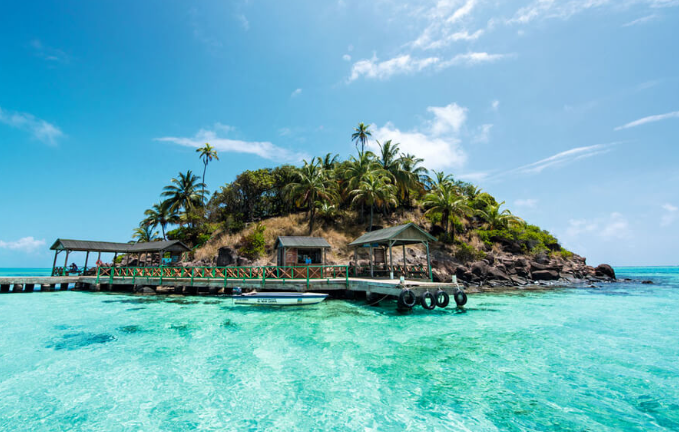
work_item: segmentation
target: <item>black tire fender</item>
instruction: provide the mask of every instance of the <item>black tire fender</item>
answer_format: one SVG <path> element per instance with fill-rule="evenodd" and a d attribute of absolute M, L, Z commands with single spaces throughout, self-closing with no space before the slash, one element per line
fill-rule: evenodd
<path fill-rule="evenodd" d="M 464 306 L 467 302 L 467 296 L 465 292 L 460 290 L 455 293 L 454 298 L 457 305 L 458 306 Z"/>
<path fill-rule="evenodd" d="M 413 291 L 409 289 L 403 289 L 399 295 L 398 300 L 398 305 L 401 307 L 410 308 L 414 307 L 417 301 L 417 297 Z"/>
<path fill-rule="evenodd" d="M 432 310 L 437 306 L 437 302 L 436 298 L 433 294 L 428 291 L 425 291 L 421 296 L 421 305 L 424 309 L 428 310 Z M 428 304 L 426 300 L 430 298 L 430 303 Z"/>
<path fill-rule="evenodd" d="M 444 308 L 448 306 L 450 302 L 450 297 L 448 293 L 442 290 L 439 290 L 435 295 L 437 306 L 441 308 Z"/>

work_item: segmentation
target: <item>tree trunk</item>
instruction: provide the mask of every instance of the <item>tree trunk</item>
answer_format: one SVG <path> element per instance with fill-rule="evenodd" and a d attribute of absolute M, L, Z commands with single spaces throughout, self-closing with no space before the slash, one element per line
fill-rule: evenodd
<path fill-rule="evenodd" d="M 370 233 L 372 231 L 373 223 L 373 210 L 374 206 L 375 205 L 371 204 L 370 211 L 370 216 L 369 229 Z"/>
<path fill-rule="evenodd" d="M 167 240 L 165 230 L 165 225 L 163 224 L 161 224 L 161 228 L 163 236 L 163 240 Z"/>
<path fill-rule="evenodd" d="M 202 198 L 205 199 L 205 178 L 207 166 L 207 161 L 205 161 L 204 164 L 204 170 L 202 178 L 202 184 L 203 182 L 202 191 Z"/>

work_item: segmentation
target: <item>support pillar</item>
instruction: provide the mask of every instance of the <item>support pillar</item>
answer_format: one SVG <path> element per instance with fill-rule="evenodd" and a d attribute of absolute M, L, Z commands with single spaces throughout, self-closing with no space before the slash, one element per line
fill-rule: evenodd
<path fill-rule="evenodd" d="M 10 285 L 8 284 L 3 284 L 1 285 L 0 286 L 0 293 L 8 293 L 10 290 Z"/>
<path fill-rule="evenodd" d="M 55 285 L 53 284 L 41 284 L 41 288 L 40 291 L 43 292 L 51 292 L 55 291 Z"/>
<path fill-rule="evenodd" d="M 374 277 L 374 263 L 373 248 L 371 244 L 370 249 L 370 274 L 371 278 Z"/>
<path fill-rule="evenodd" d="M 430 253 L 429 248 L 428 242 L 425 242 L 426 251 L 427 255 L 427 261 L 429 280 L 432 281 L 433 281 L 431 265 Z"/>
<path fill-rule="evenodd" d="M 61 283 L 60 286 L 60 291 L 67 291 L 68 289 L 69 284 L 67 283 Z"/>
<path fill-rule="evenodd" d="M 66 252 L 64 264 L 62 274 L 62 276 L 65 275 L 66 272 L 68 268 L 68 258 L 70 253 L 71 252 L 67 250 Z"/>
<path fill-rule="evenodd" d="M 60 250 L 55 250 L 55 254 L 53 262 L 53 265 L 52 269 L 51 276 L 55 276 L 55 270 L 56 266 L 57 258 L 59 251 Z"/>
<path fill-rule="evenodd" d="M 403 274 L 404 278 L 407 278 L 407 268 L 406 253 L 406 249 L 405 244 L 402 244 L 403 260 Z"/>
<path fill-rule="evenodd" d="M 86 253 L 86 257 L 84 266 L 83 273 L 87 270 L 87 266 L 89 257 L 89 253 L 91 252 L 87 251 Z"/>
<path fill-rule="evenodd" d="M 24 288 L 23 284 L 19 284 L 15 283 L 13 286 L 12 292 L 17 293 L 23 292 Z"/>
<path fill-rule="evenodd" d="M 392 242 L 390 242 L 389 245 L 389 263 L 390 279 L 393 279 L 394 268 L 393 265 L 392 245 Z"/>

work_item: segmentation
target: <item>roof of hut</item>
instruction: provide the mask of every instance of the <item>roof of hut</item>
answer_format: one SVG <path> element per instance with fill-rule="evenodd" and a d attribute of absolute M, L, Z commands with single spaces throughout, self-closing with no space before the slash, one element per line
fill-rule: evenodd
<path fill-rule="evenodd" d="M 374 231 L 364 234 L 349 244 L 351 246 L 360 246 L 368 244 L 389 244 L 389 242 L 394 242 L 394 244 L 412 244 L 433 241 L 437 241 L 437 239 L 425 231 L 413 222 L 407 224 L 398 226 L 391 227 Z"/>
<path fill-rule="evenodd" d="M 140 243 L 125 243 L 64 239 L 57 239 L 51 247 L 50 250 L 66 250 L 73 251 L 123 253 L 152 252 L 167 251 L 183 252 L 190 251 L 190 248 L 178 240 L 159 241 Z"/>
<path fill-rule="evenodd" d="M 331 248 L 331 246 L 324 238 L 320 237 L 296 236 L 281 236 L 276 239 L 275 248 L 283 247 L 290 248 Z"/>

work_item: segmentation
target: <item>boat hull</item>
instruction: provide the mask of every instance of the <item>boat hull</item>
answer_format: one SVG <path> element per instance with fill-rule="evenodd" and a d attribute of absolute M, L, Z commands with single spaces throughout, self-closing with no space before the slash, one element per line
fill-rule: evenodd
<path fill-rule="evenodd" d="M 292 306 L 317 304 L 325 300 L 328 296 L 327 294 L 305 293 L 257 293 L 257 294 L 233 296 L 234 304 L 239 305 L 282 306 Z"/>

